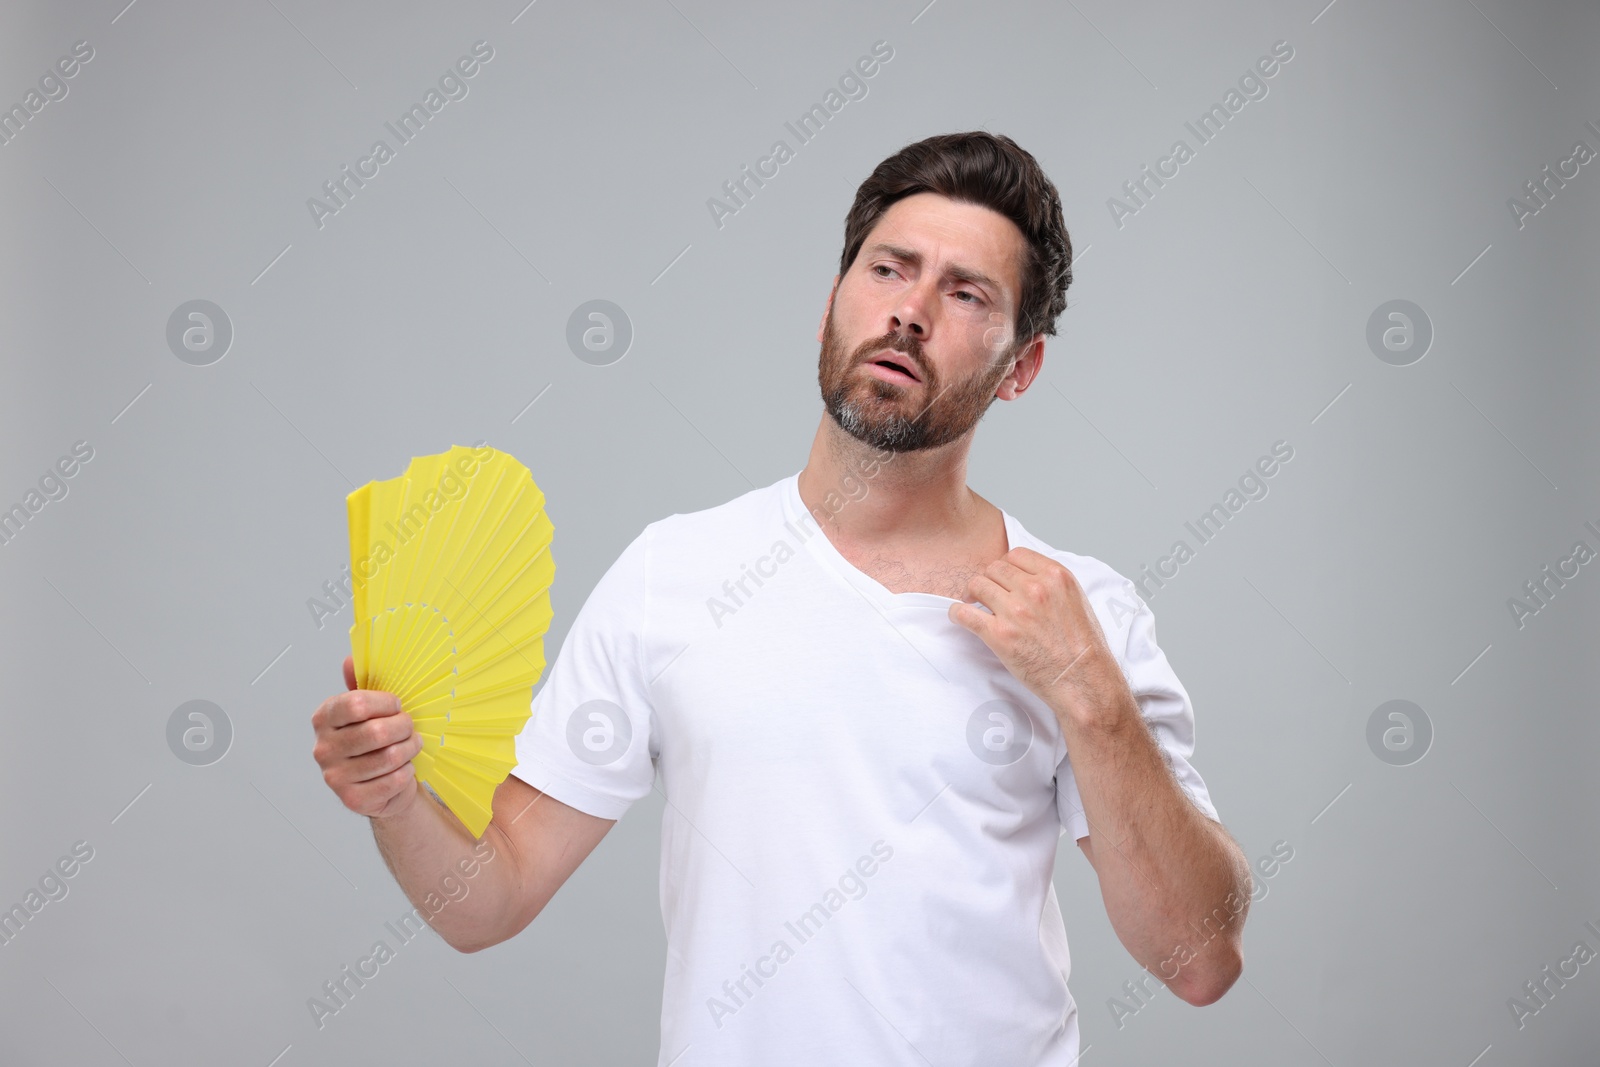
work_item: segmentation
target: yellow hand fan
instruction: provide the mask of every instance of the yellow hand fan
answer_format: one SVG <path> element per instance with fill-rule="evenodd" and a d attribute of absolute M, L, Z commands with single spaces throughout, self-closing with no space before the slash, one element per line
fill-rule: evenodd
<path fill-rule="evenodd" d="M 510 455 L 491 448 L 455 446 L 443 454 L 415 457 L 401 477 L 366 484 L 347 495 L 355 619 L 350 634 L 357 687 L 394 693 L 425 743 L 413 760 L 417 777 L 479 838 L 491 821 L 493 792 L 517 763 L 513 741 L 531 714 L 531 691 L 544 669 L 543 638 L 552 617 L 549 592 L 555 569 L 549 550 L 552 534 L 543 496 L 527 468 Z"/>

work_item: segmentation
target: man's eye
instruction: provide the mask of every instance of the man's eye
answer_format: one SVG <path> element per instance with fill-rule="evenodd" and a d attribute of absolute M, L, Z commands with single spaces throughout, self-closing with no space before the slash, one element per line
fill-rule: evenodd
<path fill-rule="evenodd" d="M 969 291 L 961 290 L 963 291 L 957 291 L 956 295 L 961 296 L 971 297 L 973 302 L 981 302 L 981 298 Z"/>

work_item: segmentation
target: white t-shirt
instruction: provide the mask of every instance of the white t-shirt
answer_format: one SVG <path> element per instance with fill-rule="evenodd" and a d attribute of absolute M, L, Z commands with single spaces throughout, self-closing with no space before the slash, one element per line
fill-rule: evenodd
<path fill-rule="evenodd" d="M 625 549 L 583 604 L 532 703 L 532 716 L 516 741 L 517 777 L 576 809 L 615 820 L 659 781 L 664 798 L 659 892 L 668 946 L 658 1066 L 709 1067 L 826 1063 L 1067 1067 L 1078 1056 L 1077 1012 L 1067 986 L 1071 958 L 1051 877 L 1060 837 L 1089 834 L 1060 729 L 1051 710 L 1007 670 L 981 639 L 946 617 L 951 598 L 921 592 L 893 593 L 846 561 L 802 504 L 794 474 L 713 508 L 651 522 Z M 1195 740 L 1191 702 L 1155 641 L 1153 618 L 1131 583 L 1098 559 L 1052 549 L 1004 514 L 1009 547 L 1025 546 L 1063 562 L 1080 582 L 1180 785 L 1204 813 L 1217 817 L 1204 782 L 1189 761 Z M 849 498 L 837 495 L 823 506 L 849 508 Z"/>

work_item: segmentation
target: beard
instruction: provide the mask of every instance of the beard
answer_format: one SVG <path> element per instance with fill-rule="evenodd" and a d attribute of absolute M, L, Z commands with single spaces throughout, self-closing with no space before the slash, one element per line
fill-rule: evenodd
<path fill-rule="evenodd" d="M 928 361 L 916 336 L 891 333 L 867 340 L 848 353 L 835 331 L 832 312 L 829 308 L 819 360 L 818 380 L 826 410 L 842 430 L 876 451 L 911 452 L 940 447 L 970 432 L 995 399 L 995 388 L 1011 367 L 1009 347 L 993 364 L 967 379 L 946 385 Z M 889 382 L 862 370 L 872 354 L 893 348 L 907 354 L 922 382 Z"/>

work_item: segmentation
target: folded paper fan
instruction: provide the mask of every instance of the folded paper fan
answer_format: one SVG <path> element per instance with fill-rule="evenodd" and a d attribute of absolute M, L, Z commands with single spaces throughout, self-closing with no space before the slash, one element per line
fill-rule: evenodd
<path fill-rule="evenodd" d="M 394 693 L 425 743 L 413 760 L 417 777 L 479 838 L 491 820 L 494 790 L 517 764 L 513 742 L 531 713 L 531 691 L 544 669 L 543 638 L 552 617 L 549 593 L 555 570 L 549 549 L 552 533 L 543 496 L 527 468 L 510 455 L 490 448 L 455 446 L 445 453 L 414 458 L 402 477 L 368 483 L 347 495 L 354 611 L 350 634 L 357 687 Z"/>

